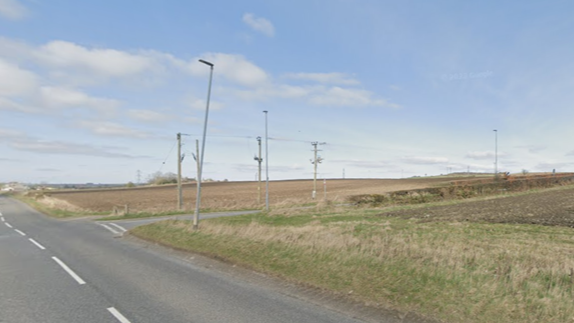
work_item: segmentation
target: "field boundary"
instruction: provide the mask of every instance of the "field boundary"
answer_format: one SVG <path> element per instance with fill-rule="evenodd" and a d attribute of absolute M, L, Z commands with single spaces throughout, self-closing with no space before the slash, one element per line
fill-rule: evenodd
<path fill-rule="evenodd" d="M 391 192 L 384 194 L 362 194 L 349 196 L 347 200 L 348 202 L 358 206 L 367 206 L 376 207 L 388 205 L 418 204 L 441 201 L 473 198 L 473 197 L 501 195 L 516 192 L 522 192 L 534 189 L 547 188 L 568 185 L 574 183 L 574 174 L 568 173 L 556 175 L 539 175 L 524 177 L 503 177 L 498 180 L 491 179 L 487 180 L 463 181 L 453 181 L 447 186 L 407 190 L 402 190 Z"/>

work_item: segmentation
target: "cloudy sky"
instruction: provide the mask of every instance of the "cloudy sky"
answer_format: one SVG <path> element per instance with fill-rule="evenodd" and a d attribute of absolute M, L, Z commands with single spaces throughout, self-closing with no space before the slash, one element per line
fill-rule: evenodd
<path fill-rule="evenodd" d="M 178 1 L 174 0 L 76 1 L 0 0 L 0 182 L 15 181 L 35 183 L 122 183 L 144 181 L 153 172 L 176 172 L 176 133 L 183 132 L 184 176 L 195 177 L 194 159 L 195 139 L 201 139 L 210 69 L 197 61 L 202 58 L 215 64 L 204 169 L 205 179 L 255 180 L 258 136 L 266 136 L 264 110 L 268 110 L 270 179 L 312 178 L 312 141 L 323 142 L 319 178 L 376 178 L 393 178 L 443 174 L 449 171 L 493 172 L 494 167 L 495 133 L 497 129 L 500 171 L 574 171 L 574 68 L 573 21 L 574 5 L 571 1 L 496 1 L 314 0 Z"/>

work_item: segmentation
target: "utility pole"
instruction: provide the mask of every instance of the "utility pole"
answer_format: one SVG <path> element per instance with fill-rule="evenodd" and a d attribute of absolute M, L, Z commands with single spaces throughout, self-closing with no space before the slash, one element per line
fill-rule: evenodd
<path fill-rule="evenodd" d="M 137 184 L 141 184 L 141 171 L 139 170 L 137 170 Z"/>
<path fill-rule="evenodd" d="M 345 170 L 343 167 L 342 178 L 345 179 Z"/>
<path fill-rule="evenodd" d="M 265 145 L 266 159 L 265 157 L 266 165 L 266 211 L 269 211 L 269 175 L 268 164 L 269 160 L 268 155 L 268 111 L 266 110 L 262 112 L 266 113 L 265 114 Z"/>
<path fill-rule="evenodd" d="M 314 172 L 313 187 L 312 198 L 315 199 L 316 197 L 317 188 L 316 184 L 317 172 L 317 164 L 321 163 L 323 160 L 319 155 L 318 157 L 317 152 L 320 151 L 317 146 L 326 144 L 325 142 L 321 143 L 316 142 L 312 142 L 313 149 L 314 153 L 314 157 L 311 161 L 311 162 L 314 166 Z"/>
<path fill-rule="evenodd" d="M 178 210 L 182 210 L 183 201 L 182 196 L 182 185 L 181 172 L 182 170 L 181 165 L 182 161 L 181 150 L 181 133 L 177 133 L 177 139 L 178 151 L 177 155 L 178 157 L 178 164 L 177 183 L 178 191 L 177 204 Z"/>
<path fill-rule="evenodd" d="M 497 156 L 497 131 L 496 129 L 492 131 L 496 132 L 495 133 L 495 165 L 495 180 L 499 179 L 498 178 L 498 173 Z"/>
<path fill-rule="evenodd" d="M 262 153 L 261 137 L 257 137 L 258 145 L 258 153 L 259 151 L 258 157 L 254 157 L 254 158 L 258 163 L 258 200 L 257 198 L 258 204 L 261 204 L 261 180 L 262 162 L 263 160 L 261 155 Z"/>

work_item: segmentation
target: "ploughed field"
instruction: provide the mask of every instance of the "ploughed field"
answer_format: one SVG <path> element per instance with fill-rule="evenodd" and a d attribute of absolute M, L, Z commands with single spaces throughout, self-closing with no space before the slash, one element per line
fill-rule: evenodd
<path fill-rule="evenodd" d="M 177 209 L 177 185 L 164 185 L 158 186 L 131 188 L 91 190 L 55 191 L 46 194 L 59 200 L 63 200 L 82 209 L 97 212 L 111 212 L 115 207 L 122 208 L 127 204 L 131 212 L 163 212 Z M 429 187 L 452 181 L 453 177 L 437 177 L 433 178 L 386 179 L 334 179 L 326 181 L 327 199 L 334 202 L 344 202 L 347 196 L 361 194 L 380 194 L 400 190 L 416 189 Z M 202 192 L 201 207 L 208 209 L 248 209 L 259 208 L 265 205 L 265 181 L 261 186 L 261 203 L 258 203 L 258 182 L 207 182 L 202 184 Z M 313 187 L 313 180 L 292 180 L 288 181 L 269 181 L 269 199 L 270 205 L 275 207 L 297 205 L 313 202 L 311 198 Z M 195 207 L 196 191 L 195 183 L 183 185 L 183 200 L 185 209 L 191 210 Z M 324 186 L 322 180 L 317 180 L 317 200 L 322 200 L 324 196 Z M 464 179 L 459 177 L 454 179 Z"/>
<path fill-rule="evenodd" d="M 406 209 L 381 213 L 380 216 L 399 217 L 418 220 L 422 222 L 448 221 L 501 223 L 514 224 L 531 224 L 574 227 L 574 188 L 567 188 L 555 189 L 529 194 L 494 198 L 485 200 L 467 201 L 451 205 L 431 206 L 419 208 Z"/>

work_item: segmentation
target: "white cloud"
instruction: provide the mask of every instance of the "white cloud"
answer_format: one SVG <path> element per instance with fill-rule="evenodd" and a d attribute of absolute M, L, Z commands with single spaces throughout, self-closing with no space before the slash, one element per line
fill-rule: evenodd
<path fill-rule="evenodd" d="M 52 67 L 76 69 L 105 77 L 125 77 L 151 70 L 154 65 L 153 59 L 142 55 L 136 55 L 113 49 L 90 49 L 70 42 L 57 40 L 50 42 L 38 49 L 35 54 L 38 60 Z"/>
<path fill-rule="evenodd" d="M 191 99 L 189 102 L 190 107 L 195 110 L 205 111 L 206 107 L 206 100 L 200 99 Z M 217 101 L 211 100 L 210 101 L 209 110 L 219 110 L 223 108 L 223 103 Z"/>
<path fill-rule="evenodd" d="M 333 73 L 289 73 L 284 76 L 287 78 L 299 80 L 304 80 L 316 82 L 324 84 L 332 84 L 351 85 L 355 85 L 359 84 L 359 81 L 343 73 L 331 72 Z"/>
<path fill-rule="evenodd" d="M 17 96 L 31 92 L 37 87 L 37 76 L 32 72 L 22 69 L 15 65 L 11 64 L 0 58 L 0 96 Z"/>
<path fill-rule="evenodd" d="M 442 157 L 431 157 L 413 156 L 409 156 L 407 157 L 401 158 L 401 161 L 405 163 L 412 164 L 422 165 L 437 164 L 445 164 L 449 162 L 448 158 Z"/>
<path fill-rule="evenodd" d="M 101 113 L 108 116 L 114 113 L 121 103 L 116 100 L 105 98 L 96 98 L 79 91 L 67 88 L 55 87 L 40 87 L 40 96 L 39 100 L 43 106 L 50 108 L 86 108 L 99 111 Z"/>
<path fill-rule="evenodd" d="M 154 123 L 168 121 L 174 118 L 170 115 L 150 110 L 130 109 L 127 113 L 129 117 L 135 120 L 140 121 Z"/>
<path fill-rule="evenodd" d="M 77 143 L 65 141 L 59 141 L 43 140 L 30 136 L 25 133 L 11 130 L 0 130 L 0 142 L 6 142 L 8 146 L 16 150 L 55 155 L 63 154 L 72 155 L 83 155 L 113 158 L 150 158 L 147 156 L 134 156 L 129 154 L 115 152 L 118 151 L 124 151 L 127 149 L 120 147 L 105 147 L 93 145 L 86 143 Z"/>
<path fill-rule="evenodd" d="M 220 53 L 204 53 L 200 58 L 205 60 L 214 64 L 214 74 L 234 83 L 244 86 L 251 87 L 255 87 L 263 85 L 268 81 L 269 77 L 265 71 L 240 55 Z M 198 63 L 198 58 L 187 64 L 187 69 L 193 74 L 197 76 L 205 76 L 209 74 L 209 67 L 199 62 Z"/>
<path fill-rule="evenodd" d="M 535 154 L 540 152 L 548 148 L 547 146 L 543 145 L 525 145 L 523 146 L 518 146 L 515 148 L 520 148 L 527 149 L 530 153 Z"/>
<path fill-rule="evenodd" d="M 494 153 L 493 151 L 468 151 L 465 157 L 468 158 L 481 160 L 482 159 L 493 159 L 495 154 Z"/>
<path fill-rule="evenodd" d="M 7 19 L 16 20 L 24 18 L 28 13 L 28 11 L 22 4 L 15 0 L 0 0 L 0 16 L 7 18 Z"/>
<path fill-rule="evenodd" d="M 494 159 L 495 157 L 495 152 L 493 151 L 469 151 L 465 157 L 468 158 L 479 160 L 485 160 Z M 507 157 L 508 155 L 507 153 L 499 151 L 497 154 L 499 158 L 502 157 Z"/>
<path fill-rule="evenodd" d="M 377 106 L 393 108 L 400 108 L 398 104 L 391 103 L 383 99 L 379 99 L 375 98 L 372 92 L 366 90 L 337 87 L 332 87 L 326 89 L 320 93 L 314 93 L 310 99 L 310 103 L 323 106 L 349 106 L 353 107 L 366 106 Z"/>
<path fill-rule="evenodd" d="M 120 137 L 127 137 L 134 138 L 143 139 L 151 137 L 150 133 L 145 132 L 130 128 L 123 125 L 111 122 L 87 121 L 81 121 L 75 125 L 81 128 L 87 129 L 98 135 Z"/>
<path fill-rule="evenodd" d="M 242 99 L 247 100 L 263 100 L 271 98 L 297 99 L 304 98 L 308 96 L 314 91 L 320 91 L 320 88 L 315 87 L 303 86 L 296 86 L 280 84 L 274 84 L 250 90 L 238 90 L 233 92 Z"/>
<path fill-rule="evenodd" d="M 262 33 L 269 37 L 273 37 L 275 33 L 275 29 L 272 23 L 268 20 L 264 18 L 258 17 L 251 13 L 245 13 L 243 16 L 243 22 L 250 26 L 254 30 Z"/>

